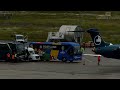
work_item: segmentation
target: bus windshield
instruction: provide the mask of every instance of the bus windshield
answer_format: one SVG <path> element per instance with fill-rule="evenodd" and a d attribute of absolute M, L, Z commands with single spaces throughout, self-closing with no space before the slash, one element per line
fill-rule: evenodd
<path fill-rule="evenodd" d="M 74 49 L 74 54 L 81 54 L 80 47 L 81 46 L 75 46 Z"/>

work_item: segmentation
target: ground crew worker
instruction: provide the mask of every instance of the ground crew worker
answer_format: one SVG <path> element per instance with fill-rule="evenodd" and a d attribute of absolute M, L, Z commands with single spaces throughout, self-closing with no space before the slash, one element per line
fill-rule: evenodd
<path fill-rule="evenodd" d="M 14 56 L 15 54 L 15 61 L 17 58 L 17 54 L 15 52 Z"/>
<path fill-rule="evenodd" d="M 37 54 L 38 54 L 37 48 L 34 49 L 36 55 Z"/>
<path fill-rule="evenodd" d="M 98 65 L 100 65 L 100 56 L 98 56 Z"/>
<path fill-rule="evenodd" d="M 15 58 L 15 54 L 13 52 L 12 56 L 12 60 L 16 59 Z"/>
<path fill-rule="evenodd" d="M 83 47 L 85 51 L 86 43 L 87 42 L 83 42 Z"/>
<path fill-rule="evenodd" d="M 8 62 L 11 58 L 10 57 L 10 53 L 7 53 L 7 58 L 6 58 Z"/>
<path fill-rule="evenodd" d="M 17 59 L 17 54 L 14 52 L 13 52 L 12 56 L 12 60 L 14 63 Z"/>
<path fill-rule="evenodd" d="M 80 51 L 81 51 L 83 55 L 84 52 L 84 48 L 82 47 L 80 47 Z"/>
<path fill-rule="evenodd" d="M 82 47 L 80 47 L 81 54 L 85 53 L 84 52 L 84 48 Z M 85 65 L 85 58 L 83 61 L 83 65 Z M 81 58 L 82 60 L 82 57 Z"/>
<path fill-rule="evenodd" d="M 39 56 L 42 56 L 42 50 L 40 49 L 38 49 L 38 52 Z"/>

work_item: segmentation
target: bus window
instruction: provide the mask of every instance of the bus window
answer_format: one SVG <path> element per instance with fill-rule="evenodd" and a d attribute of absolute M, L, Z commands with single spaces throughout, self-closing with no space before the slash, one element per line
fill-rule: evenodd
<path fill-rule="evenodd" d="M 54 50 L 59 50 L 59 46 L 55 45 L 57 46 L 54 45 L 54 47 L 52 44 L 51 49 Z"/>
<path fill-rule="evenodd" d="M 81 46 L 75 46 L 74 49 L 74 54 L 76 55 L 81 54 L 80 47 Z"/>
<path fill-rule="evenodd" d="M 69 45 L 65 45 L 64 48 L 64 50 L 67 50 L 70 46 Z"/>
<path fill-rule="evenodd" d="M 65 46 L 61 46 L 61 50 L 63 51 L 68 49 L 70 47 L 67 45 L 63 45 Z"/>
<path fill-rule="evenodd" d="M 41 44 L 39 47 L 41 50 L 43 48 Z"/>
<path fill-rule="evenodd" d="M 49 45 L 43 45 L 43 49 L 46 49 L 50 47 Z"/>
<path fill-rule="evenodd" d="M 71 46 L 67 45 L 62 45 L 59 50 L 66 51 L 67 51 L 67 49 Z"/>
<path fill-rule="evenodd" d="M 68 51 L 69 56 L 70 55 L 73 55 L 74 53 L 73 47 L 72 49 L 71 47 Z"/>
<path fill-rule="evenodd" d="M 65 50 L 64 46 L 60 45 L 52 45 L 51 48 L 53 50 Z"/>

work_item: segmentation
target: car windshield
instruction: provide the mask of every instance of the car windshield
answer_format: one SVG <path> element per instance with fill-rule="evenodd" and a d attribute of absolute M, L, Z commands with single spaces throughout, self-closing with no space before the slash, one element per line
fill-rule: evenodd
<path fill-rule="evenodd" d="M 29 51 L 30 54 L 35 54 L 35 52 L 33 51 Z"/>
<path fill-rule="evenodd" d="M 80 47 L 81 46 L 75 46 L 74 49 L 74 54 L 81 54 Z"/>
<path fill-rule="evenodd" d="M 25 50 L 25 48 L 23 44 L 17 44 L 16 47 L 18 52 L 21 52 Z"/>
<path fill-rule="evenodd" d="M 16 36 L 16 39 L 23 39 L 23 36 Z"/>

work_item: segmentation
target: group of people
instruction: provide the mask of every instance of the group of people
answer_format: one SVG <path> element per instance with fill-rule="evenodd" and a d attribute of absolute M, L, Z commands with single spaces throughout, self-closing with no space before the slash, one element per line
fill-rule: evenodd
<path fill-rule="evenodd" d="M 39 48 L 40 49 L 35 48 L 34 50 L 36 51 L 34 52 L 40 56 L 42 56 L 44 53 L 44 51 Z"/>
<path fill-rule="evenodd" d="M 14 51 L 12 54 L 12 55 L 8 52 L 6 55 L 6 61 L 10 61 L 11 60 L 15 61 L 16 59 L 17 55 Z"/>

